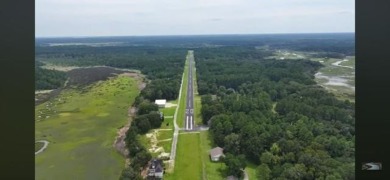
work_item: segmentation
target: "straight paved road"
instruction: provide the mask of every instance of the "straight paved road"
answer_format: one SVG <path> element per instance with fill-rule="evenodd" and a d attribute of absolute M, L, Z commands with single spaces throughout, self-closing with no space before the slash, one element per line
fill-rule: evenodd
<path fill-rule="evenodd" d="M 194 130 L 195 123 L 194 118 L 194 99 L 193 94 L 194 96 L 193 89 L 193 67 L 194 55 L 192 50 L 189 50 L 188 53 L 189 66 L 188 77 L 188 84 L 187 93 L 185 119 L 184 118 L 185 124 L 185 130 L 190 131 Z"/>

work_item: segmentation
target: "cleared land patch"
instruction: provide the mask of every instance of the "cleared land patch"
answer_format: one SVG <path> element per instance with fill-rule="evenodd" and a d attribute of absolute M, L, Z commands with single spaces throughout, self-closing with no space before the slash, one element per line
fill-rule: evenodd
<path fill-rule="evenodd" d="M 37 155 L 35 159 L 35 179 L 117 179 L 125 163 L 125 159 L 113 148 L 113 143 L 117 134 L 117 130 L 128 122 L 128 114 L 127 109 L 133 103 L 135 98 L 139 93 L 136 80 L 125 76 L 111 77 L 110 79 L 89 85 L 82 90 L 76 88 L 63 90 L 58 96 L 40 105 L 36 106 L 36 124 L 35 139 L 45 139 L 51 142 L 50 148 L 46 149 L 44 153 Z"/>

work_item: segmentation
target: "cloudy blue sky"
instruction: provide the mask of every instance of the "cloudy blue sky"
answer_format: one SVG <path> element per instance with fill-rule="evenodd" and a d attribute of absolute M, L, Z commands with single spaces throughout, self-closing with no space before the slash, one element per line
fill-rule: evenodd
<path fill-rule="evenodd" d="M 310 33 L 333 32 L 355 32 L 355 0 L 36 0 L 36 37 L 59 36 L 128 36 L 151 35 L 183 35 L 206 34 L 253 34 L 276 33 Z"/>

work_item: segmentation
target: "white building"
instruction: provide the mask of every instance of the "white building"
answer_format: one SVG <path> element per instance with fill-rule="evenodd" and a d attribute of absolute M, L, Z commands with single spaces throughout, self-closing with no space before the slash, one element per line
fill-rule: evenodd
<path fill-rule="evenodd" d="M 155 102 L 155 104 L 159 106 L 159 107 L 163 107 L 164 108 L 166 104 L 166 99 L 156 99 Z"/>

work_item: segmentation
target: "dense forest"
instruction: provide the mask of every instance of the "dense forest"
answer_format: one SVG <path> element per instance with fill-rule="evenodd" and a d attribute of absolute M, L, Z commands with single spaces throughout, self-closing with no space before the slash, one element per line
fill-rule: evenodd
<path fill-rule="evenodd" d="M 262 59 L 269 54 L 255 48 L 231 47 L 222 47 L 220 48 L 204 48 L 195 51 L 199 92 L 202 96 L 202 107 L 201 111 L 204 122 L 210 124 L 211 137 L 216 145 L 223 147 L 226 154 L 225 161 L 228 173 L 238 176 L 242 176 L 241 168 L 245 168 L 245 159 L 258 165 L 258 179 L 354 179 L 355 118 L 354 105 L 348 101 L 340 101 L 315 83 L 314 74 L 323 65 L 319 63 L 307 60 L 290 60 Z"/>
<path fill-rule="evenodd" d="M 41 62 L 37 61 L 35 67 L 35 90 L 46 90 L 55 89 L 59 88 L 63 86 L 67 78 L 67 77 L 66 73 L 60 71 L 45 69 L 41 68 L 41 67 L 43 64 Z"/>

